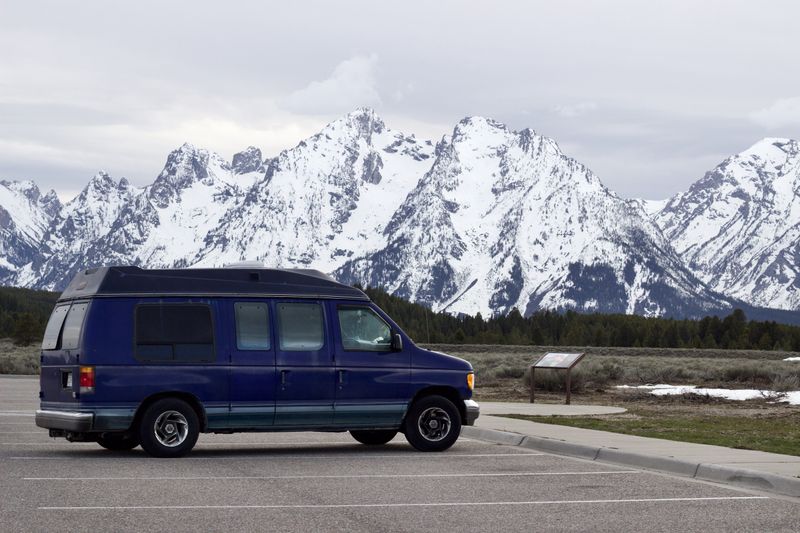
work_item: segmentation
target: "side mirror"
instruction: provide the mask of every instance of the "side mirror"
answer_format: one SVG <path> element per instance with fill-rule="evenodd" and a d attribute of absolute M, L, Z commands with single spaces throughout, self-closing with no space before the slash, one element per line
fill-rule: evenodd
<path fill-rule="evenodd" d="M 393 351 L 403 351 L 403 343 L 401 335 L 398 333 L 392 333 L 391 342 L 391 347 Z"/>

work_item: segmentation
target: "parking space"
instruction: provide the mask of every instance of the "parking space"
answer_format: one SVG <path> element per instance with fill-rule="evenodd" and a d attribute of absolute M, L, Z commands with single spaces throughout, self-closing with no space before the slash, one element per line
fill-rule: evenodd
<path fill-rule="evenodd" d="M 140 449 L 125 453 L 111 453 L 96 445 L 53 440 L 33 425 L 32 411 L 36 406 L 36 380 L 0 378 L 0 531 L 60 529 L 80 530 L 126 530 L 167 529 L 171 531 L 275 530 L 422 531 L 493 530 L 695 531 L 740 530 L 796 531 L 800 513 L 798 502 L 689 480 L 462 439 L 448 452 L 433 455 L 414 452 L 401 436 L 385 447 L 367 448 L 343 433 L 273 433 L 202 436 L 195 450 L 187 458 L 172 460 L 149 459 Z"/>

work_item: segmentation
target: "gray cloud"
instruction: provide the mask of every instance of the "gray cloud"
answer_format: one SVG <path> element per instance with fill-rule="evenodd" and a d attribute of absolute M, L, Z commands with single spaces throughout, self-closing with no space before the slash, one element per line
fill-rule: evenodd
<path fill-rule="evenodd" d="M 396 5 L 367 1 L 236 2 L 230 3 L 143 0 L 123 5 L 92 0 L 78 3 L 50 2 L 5 3 L 0 21 L 0 178 L 32 178 L 65 194 L 78 189 L 100 167 L 141 185 L 153 180 L 169 151 L 186 140 L 229 155 L 252 143 L 272 155 L 320 129 L 329 120 L 357 105 L 373 105 L 389 125 L 425 137 L 439 137 L 466 115 L 492 116 L 518 129 L 530 127 L 557 140 L 567 152 L 592 168 L 606 184 L 625 196 L 665 197 L 682 189 L 723 158 L 767 136 L 800 137 L 796 98 L 800 91 L 800 70 L 794 67 L 800 36 L 794 26 L 800 11 L 797 2 L 668 2 L 613 1 L 609 2 L 425 2 L 413 0 Z"/>
<path fill-rule="evenodd" d="M 751 113 L 750 117 L 755 121 L 769 129 L 776 129 L 788 126 L 792 126 L 796 127 L 800 126 L 800 95 L 795 97 L 779 99 L 768 106 Z"/>
<path fill-rule="evenodd" d="M 378 106 L 382 103 L 376 87 L 375 70 L 378 58 L 373 54 L 369 56 L 356 56 L 343 61 L 337 65 L 330 77 L 320 81 L 313 81 L 304 88 L 294 91 L 282 102 L 282 107 L 294 112 L 314 114 L 327 114 L 335 112 L 345 113 L 359 106 Z"/>

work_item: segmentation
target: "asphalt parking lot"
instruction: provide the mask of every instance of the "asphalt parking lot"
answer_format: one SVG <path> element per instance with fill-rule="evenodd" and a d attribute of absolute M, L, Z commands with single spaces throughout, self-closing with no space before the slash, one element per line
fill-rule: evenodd
<path fill-rule="evenodd" d="M 734 489 L 702 482 L 463 439 L 447 452 L 429 455 L 413 451 L 401 436 L 385 447 L 368 448 L 339 433 L 272 433 L 202 436 L 191 456 L 179 460 L 150 459 L 139 449 L 124 453 L 109 452 L 94 444 L 51 439 L 33 423 L 38 380 L 0 377 L 0 531 L 107 530 L 227 531 L 244 530 L 315 531 L 461 531 L 468 530 L 521 531 L 797 531 L 800 520 L 800 503 L 796 500 Z"/>

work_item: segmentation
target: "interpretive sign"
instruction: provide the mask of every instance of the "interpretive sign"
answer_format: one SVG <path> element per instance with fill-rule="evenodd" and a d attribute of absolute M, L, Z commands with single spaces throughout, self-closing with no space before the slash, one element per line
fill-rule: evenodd
<path fill-rule="evenodd" d="M 582 353 L 547 353 L 533 365 L 538 368 L 558 368 L 565 369 L 573 367 L 586 354 Z"/>
<path fill-rule="evenodd" d="M 570 373 L 572 368 L 584 357 L 585 353 L 547 353 L 530 367 L 530 403 L 534 403 L 535 393 L 535 368 L 546 369 L 557 369 L 566 370 L 566 404 L 570 404 L 571 398 L 571 384 Z"/>

